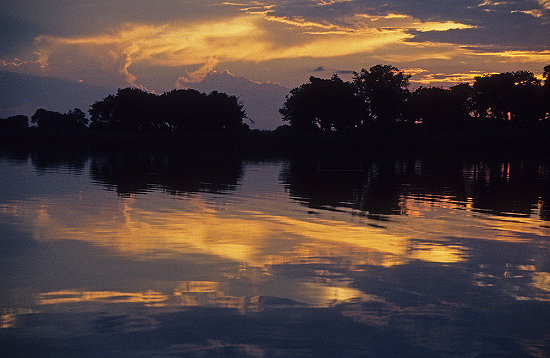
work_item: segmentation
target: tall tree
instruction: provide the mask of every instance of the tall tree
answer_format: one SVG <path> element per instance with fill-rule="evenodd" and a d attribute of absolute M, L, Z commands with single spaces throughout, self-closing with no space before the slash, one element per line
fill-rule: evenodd
<path fill-rule="evenodd" d="M 88 124 L 88 119 L 87 119 L 85 114 L 81 109 L 77 108 L 74 109 L 69 111 L 63 115 L 65 118 L 70 124 L 69 124 L 71 128 L 76 129 L 83 129 L 87 128 Z"/>
<path fill-rule="evenodd" d="M 208 95 L 191 89 L 170 91 L 159 96 L 136 88 L 119 89 L 116 95 L 110 95 L 103 100 L 94 103 L 89 111 L 91 116 L 91 128 L 128 131 L 133 132 L 144 132 L 153 130 L 189 132 L 196 131 L 222 130 L 240 128 L 246 128 L 242 121 L 246 116 L 243 103 L 239 101 L 237 97 L 218 92 L 213 92 Z"/>
<path fill-rule="evenodd" d="M 526 71 L 518 71 L 495 74 L 490 74 L 476 77 L 473 87 L 474 91 L 473 101 L 474 103 L 474 112 L 478 118 L 487 119 L 503 122 L 520 123 L 534 123 L 543 117 L 541 81 L 534 76 L 533 73 Z"/>
<path fill-rule="evenodd" d="M 468 84 L 459 84 L 447 89 L 436 87 L 421 87 L 414 91 L 407 102 L 407 110 L 410 121 L 419 122 L 426 128 L 432 130 L 445 131 L 456 130 L 463 126 L 470 117 L 470 100 L 472 93 L 472 87 Z"/>
<path fill-rule="evenodd" d="M 90 128 L 93 129 L 98 130 L 117 129 L 117 122 L 115 114 L 115 109 L 114 105 L 115 97 L 114 95 L 109 95 L 101 101 L 97 101 L 91 105 L 89 110 L 90 118 Z"/>
<path fill-rule="evenodd" d="M 313 76 L 309 78 L 309 82 L 291 90 L 283 106 L 280 111 L 284 121 L 288 121 L 293 128 L 304 131 L 318 130 L 319 129 L 326 132 L 335 131 L 340 131 L 357 127 L 361 122 L 362 105 L 360 99 L 355 95 L 355 91 L 353 85 L 340 79 L 337 75 L 333 75 L 330 79 L 320 79 Z"/>
<path fill-rule="evenodd" d="M 37 124 L 37 127 L 42 130 L 54 130 L 65 129 L 66 125 L 62 114 L 58 112 L 50 111 L 40 108 L 31 116 L 31 122 Z"/>
<path fill-rule="evenodd" d="M 404 120 L 405 102 L 409 95 L 408 87 L 410 75 L 406 75 L 397 68 L 390 65 L 375 65 L 368 70 L 362 69 L 359 73 L 354 72 L 353 84 L 355 87 L 358 97 L 362 99 L 368 110 L 368 119 L 373 122 L 383 125 L 387 125 Z"/>

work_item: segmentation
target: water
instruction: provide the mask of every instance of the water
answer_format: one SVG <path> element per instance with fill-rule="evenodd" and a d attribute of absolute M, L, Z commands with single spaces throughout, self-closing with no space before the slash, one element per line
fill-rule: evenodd
<path fill-rule="evenodd" d="M 54 152 L 0 157 L 0 356 L 48 356 L 259 357 L 547 357 L 550 350 L 550 168 L 547 161 L 418 158 L 351 160 L 247 160 L 232 156 L 193 158 L 175 154 Z"/>

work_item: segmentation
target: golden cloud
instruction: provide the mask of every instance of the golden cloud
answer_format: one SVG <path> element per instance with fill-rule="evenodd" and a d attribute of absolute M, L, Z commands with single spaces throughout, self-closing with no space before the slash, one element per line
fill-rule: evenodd
<path fill-rule="evenodd" d="M 213 72 L 215 67 L 219 62 L 219 60 L 215 58 L 211 57 L 205 64 L 195 71 L 179 77 L 177 83 L 177 87 L 185 87 L 185 84 L 190 83 L 197 83 L 202 81 L 208 74 Z"/>
<path fill-rule="evenodd" d="M 136 84 L 136 78 L 129 67 L 133 64 L 143 64 L 160 67 L 177 67 L 203 65 L 200 71 L 186 75 L 193 81 L 198 81 L 219 62 L 258 62 L 283 59 L 308 58 L 334 58 L 363 53 L 368 54 L 403 43 L 412 36 L 406 31 L 413 29 L 425 31 L 468 28 L 468 25 L 451 22 L 422 22 L 409 16 L 394 14 L 376 17 L 364 15 L 357 15 L 343 22 L 351 25 L 337 25 L 328 21 L 321 23 L 297 18 L 275 17 L 267 11 L 261 12 L 246 11 L 237 16 L 205 22 L 178 22 L 159 24 L 126 23 L 117 28 L 101 34 L 77 37 L 40 36 L 35 41 L 38 58 L 37 62 L 47 75 L 83 81 L 88 83 L 117 85 Z"/>
<path fill-rule="evenodd" d="M 474 82 L 476 77 L 483 75 L 486 72 L 478 71 L 471 71 L 464 73 L 452 73 L 448 74 L 442 73 L 424 73 L 418 72 L 412 75 L 418 75 L 410 81 L 420 84 L 425 85 L 433 85 L 455 83 L 470 83 Z"/>

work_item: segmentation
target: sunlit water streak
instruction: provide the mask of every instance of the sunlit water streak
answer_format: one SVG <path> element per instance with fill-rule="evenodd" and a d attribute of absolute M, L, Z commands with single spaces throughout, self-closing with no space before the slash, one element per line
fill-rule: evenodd
<path fill-rule="evenodd" d="M 117 179 L 116 168 L 90 175 L 99 164 L 88 157 L 75 168 L 71 164 L 39 166 L 33 161 L 0 161 L 2 188 L 0 199 L 0 226 L 4 251 L 0 258 L 0 266 L 5 274 L 2 279 L 0 337 L 11 345 L 20 334 L 50 338 L 104 335 L 97 325 L 108 325 L 108 332 L 160 331 L 169 324 L 164 312 L 179 313 L 201 308 L 230 309 L 245 317 L 277 312 L 293 323 L 293 314 L 319 308 L 339 316 L 323 323 L 338 326 L 348 317 L 365 329 L 364 339 L 373 334 L 370 330 L 379 326 L 403 339 L 402 346 L 418 350 L 418 354 L 455 355 L 480 352 L 533 355 L 548 348 L 549 329 L 544 320 L 550 306 L 550 228 L 543 218 L 545 200 L 541 196 L 528 212 L 501 212 L 478 205 L 473 192 L 463 197 L 426 190 L 407 179 L 397 183 L 393 207 L 362 209 L 358 201 L 375 202 L 376 186 L 384 167 L 376 163 L 356 174 L 315 170 L 304 177 L 312 183 L 327 174 L 329 179 L 350 177 L 350 187 L 341 186 L 343 192 L 322 186 L 320 196 L 293 180 L 294 169 L 285 161 L 247 162 L 229 169 L 227 182 L 211 183 L 202 171 L 185 188 L 156 172 L 132 187 L 135 177 Z M 207 330 L 192 346 L 174 350 L 180 354 L 188 354 L 198 347 L 215 352 L 224 347 L 241 355 L 267 355 L 269 350 L 266 337 L 253 344 L 243 337 L 204 346 L 204 341 L 217 335 Z M 473 169 L 467 166 L 461 171 L 467 191 L 482 182 L 488 189 L 493 178 L 481 164 Z M 394 164 L 392 178 L 413 171 L 415 181 L 424 174 L 421 161 Z M 508 310 L 512 312 L 505 323 L 481 323 L 492 338 L 470 332 L 482 319 L 490 320 Z M 530 326 L 514 329 L 519 312 L 532 316 L 545 312 Z M 355 354 L 368 348 L 384 357 L 384 348 L 364 343 L 348 348 Z M 482 348 L 458 347 L 450 341 L 458 335 L 463 343 L 482 342 Z M 548 185 L 548 171 L 539 165 L 536 180 Z M 508 164 L 498 174 L 506 183 L 514 178 Z M 314 331 L 319 323 L 315 317 L 299 321 Z M 310 346 L 293 353 L 316 355 Z M 296 340 L 295 347 L 300 347 L 300 337 L 288 336 L 286 340 Z M 63 318 L 64 313 L 76 315 L 70 323 Z M 35 317 L 49 317 L 47 324 Z M 134 189 L 121 192 L 121 185 Z M 197 313 L 196 320 L 208 318 Z"/>

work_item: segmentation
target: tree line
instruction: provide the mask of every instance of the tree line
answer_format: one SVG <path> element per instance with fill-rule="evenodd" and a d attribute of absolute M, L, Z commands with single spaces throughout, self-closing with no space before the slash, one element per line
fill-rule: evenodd
<path fill-rule="evenodd" d="M 159 95 L 136 88 L 125 88 L 119 90 L 114 94 L 92 104 L 89 110 L 89 120 L 81 109 L 76 108 L 64 114 L 39 108 L 29 119 L 39 130 L 54 131 L 87 131 L 137 133 L 162 132 L 200 132 L 223 131 L 247 129 L 248 125 L 244 121 L 246 114 L 243 103 L 235 96 L 215 91 L 207 94 L 191 89 L 172 90 Z M 0 119 L 0 130 L 23 130 L 28 128 L 29 120 L 27 116 L 19 115 Z"/>
<path fill-rule="evenodd" d="M 408 90 L 410 76 L 391 65 L 375 65 L 368 70 L 364 69 L 354 73 L 352 81 L 343 81 L 337 74 L 328 79 L 310 77 L 309 82 L 291 90 L 280 112 L 284 120 L 295 130 L 304 131 L 338 132 L 377 128 L 414 127 L 440 131 L 456 131 L 475 124 L 490 126 L 508 126 L 535 127 L 547 124 L 550 120 L 550 65 L 544 68 L 543 80 L 538 79 L 533 73 L 526 71 L 509 72 L 497 74 L 487 74 L 476 77 L 473 84 L 463 83 L 448 88 L 436 87 L 420 87 L 413 91 Z"/>
<path fill-rule="evenodd" d="M 448 88 L 436 87 L 420 87 L 413 91 L 408 90 L 410 76 L 392 65 L 377 65 L 354 73 L 352 81 L 344 81 L 336 74 L 328 79 L 310 77 L 309 82 L 291 90 L 279 112 L 288 124 L 280 128 L 289 127 L 297 132 L 339 132 L 343 133 L 401 128 L 422 128 L 433 131 L 459 132 L 470 128 L 521 127 L 530 128 L 549 127 L 550 117 L 550 65 L 544 67 L 543 79 L 537 78 L 532 72 L 522 71 L 476 76 L 473 84 L 461 83 Z M 39 129 L 49 131 L 86 131 L 136 133 L 188 133 L 239 130 L 247 130 L 246 115 L 243 102 L 235 96 L 215 91 L 207 94 L 191 89 L 172 90 L 159 95 L 136 88 L 124 88 L 91 105 L 88 119 L 83 111 L 77 108 L 64 114 L 39 108 L 29 120 Z M 0 131 L 15 131 L 28 129 L 29 121 L 28 116 L 21 115 L 0 119 Z"/>

